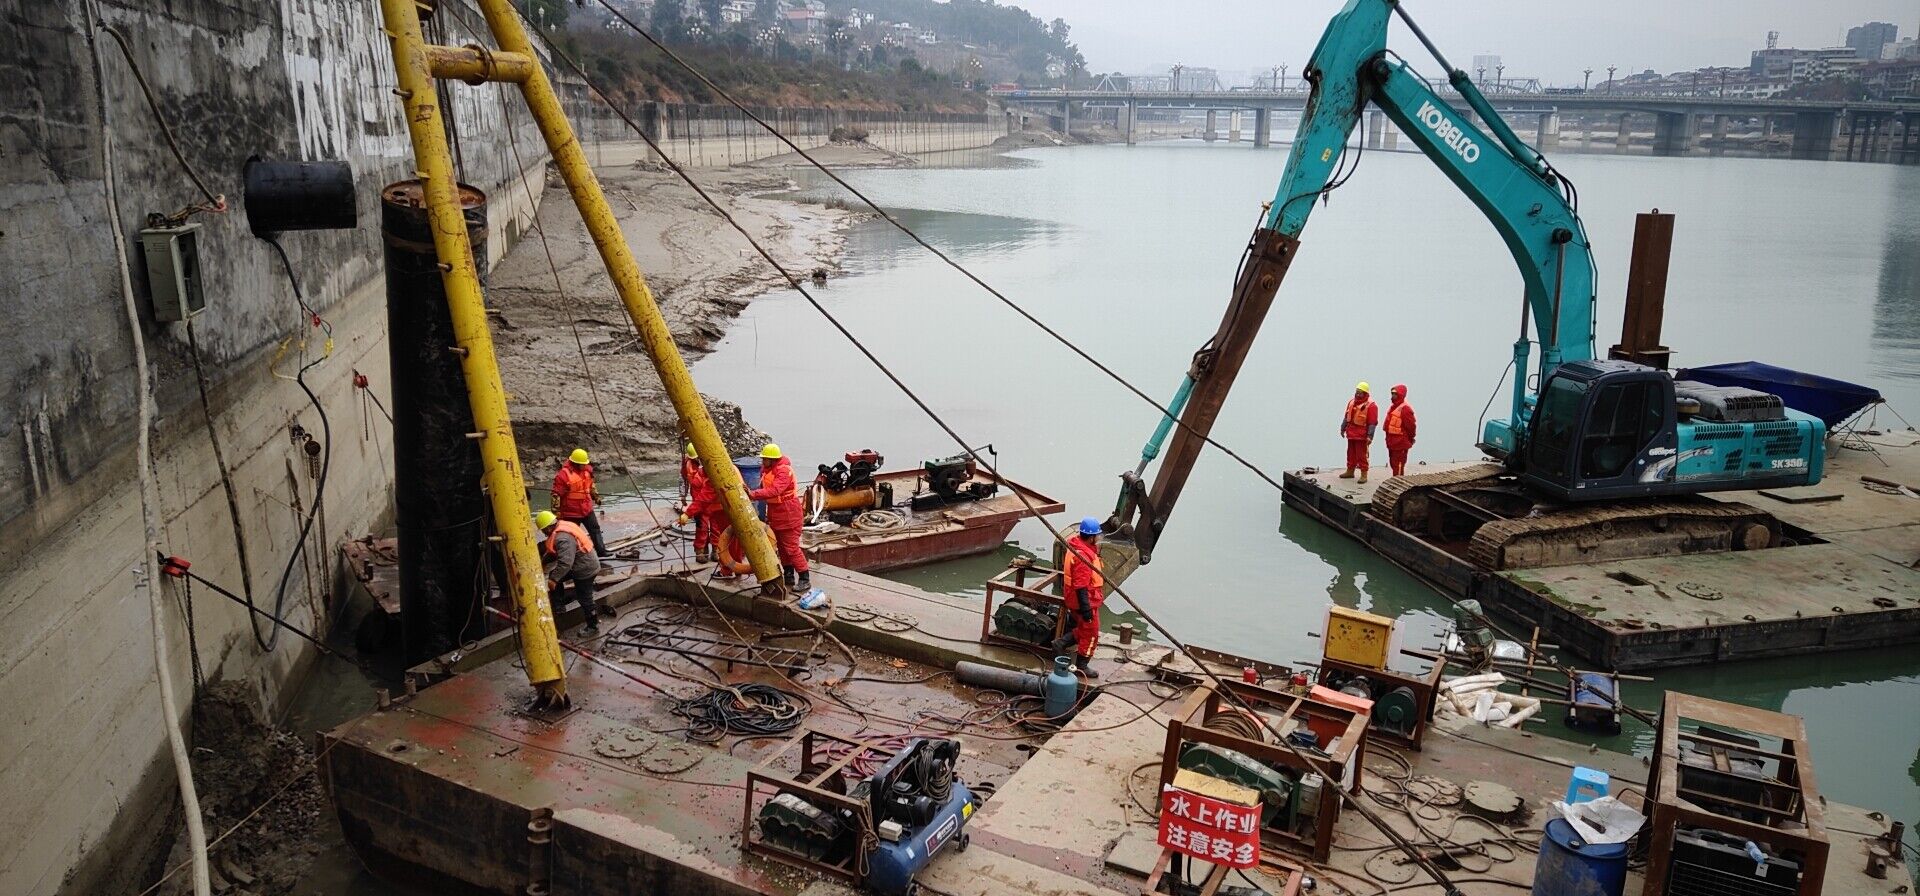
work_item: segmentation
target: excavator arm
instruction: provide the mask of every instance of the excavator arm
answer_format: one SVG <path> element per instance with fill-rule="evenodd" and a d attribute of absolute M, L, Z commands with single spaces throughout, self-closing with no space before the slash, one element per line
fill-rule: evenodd
<path fill-rule="evenodd" d="M 1247 246 L 1226 312 L 1215 334 L 1194 354 L 1185 378 L 1132 472 L 1123 473 L 1121 494 L 1107 528 L 1131 540 L 1141 564 L 1147 563 L 1293 258 L 1314 205 L 1351 173 L 1347 141 L 1369 103 L 1380 108 L 1491 221 L 1521 272 L 1525 296 L 1520 335 L 1514 346 L 1515 385 L 1509 418 L 1489 422 L 1483 447 L 1502 455 L 1515 449 L 1527 413 L 1528 325 L 1540 333 L 1542 377 L 1562 362 L 1593 358 L 1594 267 L 1585 232 L 1574 209 L 1572 190 L 1539 154 L 1513 134 L 1463 72 L 1451 68 L 1394 0 L 1351 0 L 1324 31 L 1303 76 L 1313 85 L 1279 189 Z M 1398 12 L 1449 74 L 1449 84 L 1493 132 L 1491 136 L 1446 101 L 1385 46 L 1389 17 Z M 1150 487 L 1142 477 L 1165 443 L 1166 453 Z"/>

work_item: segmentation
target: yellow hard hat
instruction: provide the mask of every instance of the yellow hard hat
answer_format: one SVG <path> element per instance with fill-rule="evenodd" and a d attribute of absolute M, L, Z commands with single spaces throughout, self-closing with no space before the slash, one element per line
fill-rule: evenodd
<path fill-rule="evenodd" d="M 690 441 L 684 445 L 684 456 L 687 458 L 697 458 L 695 447 Z"/>
<path fill-rule="evenodd" d="M 1370 393 L 1370 386 L 1366 381 L 1361 381 L 1356 385 L 1356 390 L 1362 392 Z"/>
<path fill-rule="evenodd" d="M 761 449 L 760 456 L 764 459 L 776 459 L 782 456 L 781 450 L 777 444 L 772 443 L 768 443 Z"/>
<path fill-rule="evenodd" d="M 557 517 L 555 513 L 549 510 L 543 510 L 535 514 L 534 519 L 536 527 L 543 530 L 555 524 Z"/>
<path fill-rule="evenodd" d="M 570 455 L 570 459 L 573 463 L 585 465 L 591 463 L 589 453 L 583 448 L 575 448 Z"/>

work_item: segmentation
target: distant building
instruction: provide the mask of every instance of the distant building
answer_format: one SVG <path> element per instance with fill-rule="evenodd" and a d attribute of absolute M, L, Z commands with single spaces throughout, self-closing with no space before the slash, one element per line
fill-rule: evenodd
<path fill-rule="evenodd" d="M 1901 61 L 1915 59 L 1920 59 L 1920 41 L 1913 38 L 1905 38 L 1884 46 L 1881 57 L 1882 61 Z"/>
<path fill-rule="evenodd" d="M 1848 70 L 1864 61 L 1851 46 L 1813 49 L 1771 48 L 1753 51 L 1750 61 L 1749 73 L 1751 77 L 1768 80 L 1785 78 L 1795 83 L 1804 83 L 1823 80 L 1838 71 Z"/>
<path fill-rule="evenodd" d="M 1472 69 L 1476 73 L 1476 77 L 1480 77 L 1480 72 L 1497 72 L 1503 65 L 1502 56 L 1495 54 L 1480 54 L 1472 56 Z"/>
<path fill-rule="evenodd" d="M 1846 44 L 1858 58 L 1866 60 L 1880 60 L 1884 46 L 1896 41 L 1898 29 L 1894 24 L 1882 22 L 1870 22 L 1847 30 Z"/>
<path fill-rule="evenodd" d="M 749 21 L 752 19 L 756 6 L 755 0 L 729 0 L 721 7 L 721 16 L 723 24 L 736 24 Z"/>

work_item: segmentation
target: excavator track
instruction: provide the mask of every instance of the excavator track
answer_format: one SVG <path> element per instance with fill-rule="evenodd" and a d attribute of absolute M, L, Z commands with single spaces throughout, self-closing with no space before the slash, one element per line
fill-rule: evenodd
<path fill-rule="evenodd" d="M 1700 498 L 1611 502 L 1595 505 L 1536 503 L 1528 513 L 1485 521 L 1473 530 L 1463 549 L 1466 557 L 1477 566 L 1490 570 L 1520 569 L 1602 561 L 1767 548 L 1778 543 L 1782 528 L 1775 517 L 1750 505 Z M 1436 493 L 1462 494 L 1501 487 L 1502 466 L 1490 463 L 1391 478 L 1375 490 L 1368 512 L 1400 529 L 1422 535 L 1430 533 L 1430 516 L 1448 511 Z"/>
<path fill-rule="evenodd" d="M 1467 555 L 1476 565 L 1493 570 L 1529 568 L 1656 556 L 1720 552 L 1771 547 L 1779 540 L 1780 523 L 1768 513 L 1742 503 L 1701 499 L 1622 502 L 1592 506 L 1564 505 L 1540 515 L 1485 523 L 1473 533 Z"/>
<path fill-rule="evenodd" d="M 1429 489 L 1440 489 L 1492 480 L 1506 471 L 1502 465 L 1495 463 L 1477 463 L 1443 471 L 1412 474 L 1392 477 L 1377 487 L 1371 499 L 1369 510 L 1373 515 L 1403 529 L 1416 529 L 1414 521 L 1427 513 L 1422 491 Z"/>

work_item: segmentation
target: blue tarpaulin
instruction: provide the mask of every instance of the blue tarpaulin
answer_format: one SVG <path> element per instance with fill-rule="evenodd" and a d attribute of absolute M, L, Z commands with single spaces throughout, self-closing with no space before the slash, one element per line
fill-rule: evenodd
<path fill-rule="evenodd" d="M 1820 418 L 1832 430 L 1866 407 L 1884 400 L 1877 390 L 1861 385 L 1757 362 L 1748 361 L 1685 369 L 1676 372 L 1675 379 L 1701 382 L 1709 385 L 1745 387 L 1779 396 L 1787 407 Z"/>

